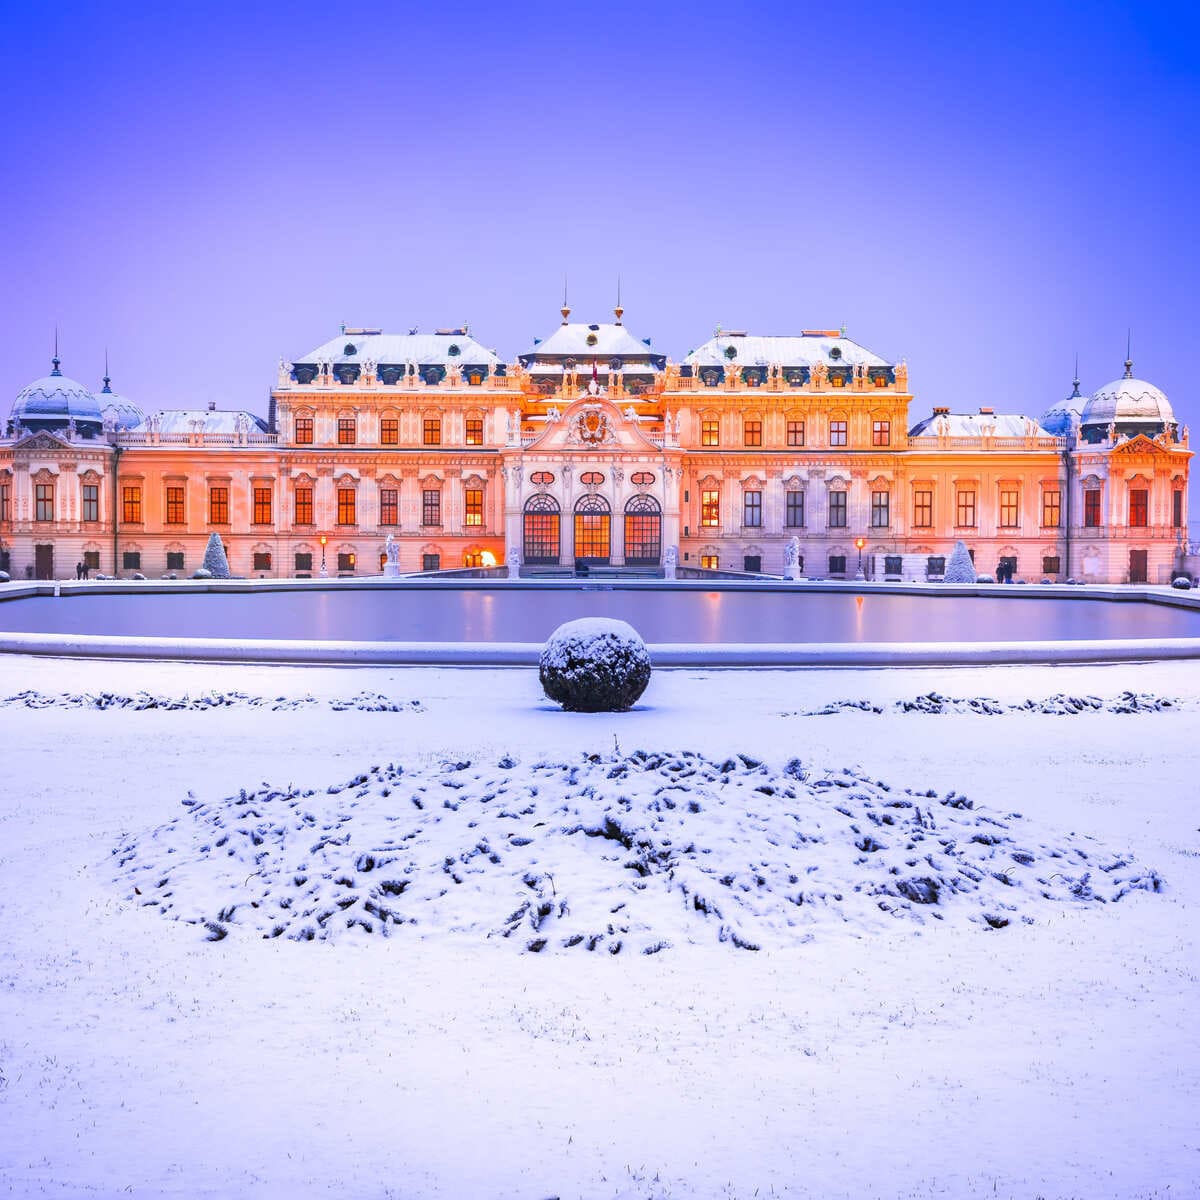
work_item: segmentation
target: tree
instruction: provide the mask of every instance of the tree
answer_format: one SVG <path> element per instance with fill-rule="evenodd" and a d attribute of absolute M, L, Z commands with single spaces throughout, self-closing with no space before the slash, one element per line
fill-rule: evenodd
<path fill-rule="evenodd" d="M 944 570 L 944 583 L 975 583 L 977 578 L 975 568 L 964 541 L 958 540 Z"/>
<path fill-rule="evenodd" d="M 206 549 L 203 561 L 203 568 L 209 571 L 214 579 L 230 579 L 230 570 L 224 547 L 218 534 L 214 532 L 210 536 Z"/>

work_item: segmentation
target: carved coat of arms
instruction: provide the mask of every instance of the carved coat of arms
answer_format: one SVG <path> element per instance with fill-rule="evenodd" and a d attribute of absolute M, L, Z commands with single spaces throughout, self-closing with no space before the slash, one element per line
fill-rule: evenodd
<path fill-rule="evenodd" d="M 569 435 L 568 441 L 592 446 L 612 443 L 617 440 L 615 432 L 611 427 L 608 415 L 599 404 L 586 406 L 575 415 Z"/>

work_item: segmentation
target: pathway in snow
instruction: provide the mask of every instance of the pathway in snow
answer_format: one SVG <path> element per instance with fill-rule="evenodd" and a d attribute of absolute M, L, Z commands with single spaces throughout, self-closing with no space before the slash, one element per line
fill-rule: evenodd
<path fill-rule="evenodd" d="M 209 804 L 185 799 L 186 812 L 164 825 L 127 838 L 112 852 L 129 901 L 201 926 L 213 940 L 238 932 L 298 939 L 459 934 L 506 939 L 523 951 L 577 950 L 653 953 L 677 944 L 715 942 L 746 950 L 795 944 L 823 931 L 875 936 L 938 924 L 973 922 L 986 931 L 1034 920 L 1048 905 L 1114 902 L 1136 890 L 1160 891 L 1160 875 L 1086 836 L 1048 834 L 1016 812 L 982 812 L 965 796 L 897 788 L 850 768 L 816 772 L 796 759 L 777 769 L 746 755 L 719 761 L 694 752 L 637 753 L 520 763 L 512 758 L 377 765 L 324 792 L 266 785 Z"/>

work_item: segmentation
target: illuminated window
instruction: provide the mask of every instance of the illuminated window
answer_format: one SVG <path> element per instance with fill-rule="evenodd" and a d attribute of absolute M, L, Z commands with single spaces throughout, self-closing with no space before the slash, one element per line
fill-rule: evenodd
<path fill-rule="evenodd" d="M 45 522 L 54 520 L 54 484 L 36 484 L 35 489 L 35 520 Z"/>
<path fill-rule="evenodd" d="M 700 564 L 702 569 L 716 570 L 719 569 L 719 557 L 713 553 L 709 555 L 701 555 Z"/>
<path fill-rule="evenodd" d="M 483 445 L 483 418 L 467 418 L 465 425 L 466 435 L 465 441 L 468 446 L 479 446 Z"/>
<path fill-rule="evenodd" d="M 82 490 L 82 519 L 86 522 L 95 522 L 99 520 L 99 486 L 94 484 L 84 484 Z M 8 485 L 2 485 L 0 489 L 0 521 L 8 518 Z"/>
<path fill-rule="evenodd" d="M 337 495 L 337 525 L 356 525 L 356 491 L 353 487 L 338 488 Z"/>
<path fill-rule="evenodd" d="M 747 491 L 743 493 L 744 500 L 743 525 L 753 527 L 762 527 L 762 491 Z"/>
<path fill-rule="evenodd" d="M 843 420 L 831 420 L 829 426 L 829 443 L 831 447 L 845 447 L 847 444 L 847 421 Z"/>
<path fill-rule="evenodd" d="M 761 447 L 762 443 L 762 424 L 761 420 L 753 419 L 744 420 L 744 444 L 748 447 Z"/>
<path fill-rule="evenodd" d="M 803 447 L 805 444 L 805 424 L 803 420 L 788 420 L 786 427 L 786 438 L 787 446 L 792 447 Z"/>
<path fill-rule="evenodd" d="M 999 526 L 1004 527 L 1017 527 L 1019 523 L 1019 492 L 1014 489 L 1002 489 L 1000 493 L 1000 507 Z"/>
<path fill-rule="evenodd" d="M 380 430 L 380 441 L 382 445 L 399 445 L 399 423 L 397 418 L 383 417 L 381 421 Z"/>
<path fill-rule="evenodd" d="M 1042 527 L 1058 527 L 1061 522 L 1061 494 L 1058 489 L 1043 491 L 1042 518 Z"/>
<path fill-rule="evenodd" d="M 483 526 L 483 489 L 467 489 L 465 493 L 465 525 L 470 526 Z"/>
<path fill-rule="evenodd" d="M 313 525 L 313 490 L 311 486 L 298 486 L 295 490 L 295 525 Z"/>
<path fill-rule="evenodd" d="M 272 489 L 268 487 L 254 487 L 253 492 L 253 525 L 270 525 L 273 519 L 272 508 Z"/>
<path fill-rule="evenodd" d="M 1129 495 L 1129 526 L 1134 527 L 1148 527 L 1148 489 L 1131 489 Z"/>
<path fill-rule="evenodd" d="M 441 489 L 425 489 L 422 493 L 422 526 L 441 526 Z"/>
<path fill-rule="evenodd" d="M 715 418 L 704 418 L 701 424 L 701 445 L 707 447 L 715 447 L 720 445 L 719 430 L 719 420 Z"/>
<path fill-rule="evenodd" d="M 466 568 L 478 568 L 483 566 L 483 552 L 480 550 L 464 551 L 463 560 L 463 566 Z"/>
<path fill-rule="evenodd" d="M 881 372 L 872 376 L 873 383 L 875 387 L 880 388 L 886 387 L 888 384 L 887 376 Z"/>
<path fill-rule="evenodd" d="M 872 491 L 871 496 L 871 518 L 870 523 L 872 528 L 887 528 L 890 523 L 890 494 L 886 491 Z"/>
<path fill-rule="evenodd" d="M 933 491 L 928 489 L 918 489 L 914 491 L 913 524 L 914 528 L 931 528 L 933 523 Z"/>
<path fill-rule="evenodd" d="M 398 526 L 398 490 L 393 488 L 382 488 L 380 492 L 380 525 Z"/>
<path fill-rule="evenodd" d="M 552 473 L 544 471 L 538 471 L 531 474 L 531 482 L 538 486 L 548 486 L 554 483 L 555 476 Z"/>
<path fill-rule="evenodd" d="M 973 528 L 976 524 L 976 494 L 974 490 L 966 489 L 957 491 L 956 504 L 956 527 Z"/>
<path fill-rule="evenodd" d="M 828 526 L 832 528 L 845 528 L 847 524 L 847 493 L 841 490 L 829 491 L 829 503 Z"/>
<path fill-rule="evenodd" d="M 295 426 L 295 439 L 297 445 L 312 445 L 314 440 L 314 421 L 312 417 L 296 417 Z"/>
<path fill-rule="evenodd" d="M 703 490 L 701 497 L 701 526 L 709 526 L 714 527 L 719 525 L 719 490 Z"/>
<path fill-rule="evenodd" d="M 353 573 L 355 569 L 356 559 L 356 555 L 352 552 L 340 552 L 337 556 L 337 568 L 340 573 Z"/>
<path fill-rule="evenodd" d="M 804 491 L 787 491 L 786 496 L 786 526 L 790 528 L 799 528 L 804 526 Z"/>
<path fill-rule="evenodd" d="M 585 472 L 580 477 L 581 482 L 586 486 L 593 487 L 597 487 L 603 484 L 605 480 L 604 474 L 597 472 Z"/>
<path fill-rule="evenodd" d="M 142 494 L 140 485 L 125 485 L 122 489 L 122 523 L 142 523 Z"/>
<path fill-rule="evenodd" d="M 228 495 L 228 489 L 224 486 L 211 486 L 209 494 L 209 524 L 228 524 L 229 520 Z"/>
<path fill-rule="evenodd" d="M 872 445 L 879 447 L 890 445 L 890 420 L 875 420 L 872 424 Z"/>
<path fill-rule="evenodd" d="M 1084 526 L 1089 527 L 1099 527 L 1101 523 L 1101 493 L 1099 489 L 1089 489 L 1084 492 Z"/>
<path fill-rule="evenodd" d="M 437 417 L 426 417 L 423 421 L 423 444 L 429 446 L 441 445 L 441 420 Z"/>
<path fill-rule="evenodd" d="M 183 486 L 174 485 L 166 487 L 166 524 L 179 525 L 185 523 L 185 490 Z"/>
<path fill-rule="evenodd" d="M 561 517 L 558 503 L 547 493 L 538 493 L 526 502 L 523 521 L 523 558 L 527 564 L 555 565 L 559 562 Z"/>
<path fill-rule="evenodd" d="M 356 419 L 352 416 L 338 417 L 337 428 L 337 444 L 342 445 L 352 445 L 356 443 Z"/>
<path fill-rule="evenodd" d="M 831 377 L 829 381 L 831 386 L 835 388 L 841 388 L 845 386 L 845 380 L 843 376 L 839 374 Z"/>

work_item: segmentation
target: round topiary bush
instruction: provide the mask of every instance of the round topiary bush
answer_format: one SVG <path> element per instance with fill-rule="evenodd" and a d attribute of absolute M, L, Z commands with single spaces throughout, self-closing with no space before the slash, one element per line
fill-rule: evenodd
<path fill-rule="evenodd" d="M 212 572 L 208 569 L 202 566 L 194 572 L 192 578 L 195 579 L 209 579 L 213 578 Z"/>
<path fill-rule="evenodd" d="M 1181 575 L 1174 578 L 1171 585 L 1173 588 L 1181 590 L 1190 590 L 1192 586 L 1191 578 Z"/>
<path fill-rule="evenodd" d="M 4 571 L 0 571 L 0 583 L 5 583 L 10 582 L 10 576 L 8 572 Z"/>
<path fill-rule="evenodd" d="M 651 674 L 650 658 L 641 636 L 627 622 L 606 618 L 586 618 L 563 623 L 551 634 L 541 653 L 539 675 L 546 695 L 570 712 L 615 712 L 628 710 L 643 694 Z"/>
<path fill-rule="evenodd" d="M 995 584 L 995 578 L 989 574 L 977 574 L 975 582 L 981 584 Z"/>

